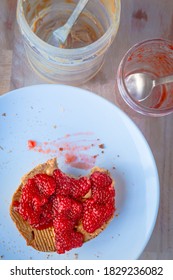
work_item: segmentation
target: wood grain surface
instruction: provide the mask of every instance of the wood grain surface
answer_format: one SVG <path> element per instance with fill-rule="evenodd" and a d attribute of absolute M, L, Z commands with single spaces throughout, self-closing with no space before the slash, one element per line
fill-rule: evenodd
<path fill-rule="evenodd" d="M 152 150 L 157 164 L 160 181 L 160 188 L 161 194 L 159 212 L 155 228 L 148 244 L 139 259 L 173 259 L 173 146 L 173 114 L 165 117 L 158 118 L 146 117 L 134 112 L 124 103 L 119 94 L 116 82 L 116 74 L 118 66 L 123 55 L 131 46 L 140 41 L 151 38 L 163 38 L 173 40 L 173 5 L 172 0 L 122 0 L 122 6 L 120 26 L 118 33 L 106 57 L 105 65 L 94 79 L 79 87 L 92 91 L 117 105 L 131 117 L 143 133 L 147 140 Z M 21 37 L 16 22 L 16 0 L 1 0 L 0 5 L 0 94 L 3 94 L 11 89 L 19 88 L 24 86 L 36 84 L 44 83 L 46 82 L 35 74 L 29 65 L 26 58 Z"/>

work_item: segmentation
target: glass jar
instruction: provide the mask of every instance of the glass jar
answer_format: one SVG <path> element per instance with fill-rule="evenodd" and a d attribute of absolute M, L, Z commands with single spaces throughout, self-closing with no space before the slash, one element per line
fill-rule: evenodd
<path fill-rule="evenodd" d="M 172 42 L 164 39 L 159 39 L 155 38 L 157 39 L 146 40 L 142 42 L 138 43 L 129 49 L 122 59 L 119 66 L 117 76 L 117 81 L 119 90 L 122 97 L 127 104 L 134 110 L 144 115 L 151 116 L 162 116 L 167 115 L 173 112 L 173 83 L 169 83 L 155 86 L 152 91 L 150 95 L 144 100 L 137 100 L 131 95 L 129 87 L 128 89 L 127 77 L 132 74 L 137 73 L 142 73 L 150 75 L 151 77 L 155 79 L 173 75 L 173 46 Z M 139 79 L 139 87 L 141 82 Z"/>
<path fill-rule="evenodd" d="M 28 60 L 35 71 L 50 82 L 76 85 L 84 83 L 95 75 L 99 71 L 103 64 L 105 55 L 116 35 L 119 26 L 120 16 L 120 0 L 95 0 L 89 1 L 80 17 L 81 23 L 90 26 L 96 35 L 100 32 L 97 39 L 87 45 L 81 47 L 69 48 L 56 47 L 47 43 L 49 33 L 57 29 L 57 22 L 65 23 L 78 1 L 64 0 L 18 0 L 17 11 L 17 20 L 23 37 L 26 53 Z"/>

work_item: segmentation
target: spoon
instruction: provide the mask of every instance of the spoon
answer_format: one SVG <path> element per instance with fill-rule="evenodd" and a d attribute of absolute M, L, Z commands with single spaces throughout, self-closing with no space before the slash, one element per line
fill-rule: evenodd
<path fill-rule="evenodd" d="M 74 24 L 85 7 L 89 0 L 80 0 L 76 6 L 73 12 L 65 24 L 61 27 L 55 30 L 51 35 L 48 40 L 48 43 L 54 46 L 60 46 L 64 44 Z"/>
<path fill-rule="evenodd" d="M 151 95 L 153 88 L 159 85 L 160 85 L 173 82 L 173 75 L 163 77 L 159 78 L 153 78 L 150 74 L 144 73 L 133 73 L 135 74 L 130 74 L 130 75 L 126 77 L 125 82 L 126 82 L 126 86 L 129 92 L 134 99 L 138 101 L 143 101 Z"/>

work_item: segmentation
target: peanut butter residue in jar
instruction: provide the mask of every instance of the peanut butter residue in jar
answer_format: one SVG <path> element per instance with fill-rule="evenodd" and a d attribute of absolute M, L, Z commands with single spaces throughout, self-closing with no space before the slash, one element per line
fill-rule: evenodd
<path fill-rule="evenodd" d="M 100 24 L 95 21 L 94 22 L 94 23 L 90 20 L 84 15 L 82 15 L 77 21 L 74 25 L 64 45 L 61 45 L 62 48 L 72 49 L 75 48 L 79 48 L 84 47 L 94 42 L 100 38 L 104 33 L 104 31 Z M 39 18 L 35 21 L 32 28 L 35 34 L 43 40 L 47 42 L 52 32 L 64 24 L 65 24 L 66 20 L 65 21 L 64 16 L 59 17 L 57 21 L 51 20 L 49 22 L 44 20 L 47 16 L 46 14 L 45 17 Z"/>
<path fill-rule="evenodd" d="M 62 47 L 70 49 L 82 47 L 86 46 L 94 42 L 101 37 L 102 33 L 101 30 L 97 31 L 88 24 L 84 22 L 81 22 L 81 24 L 76 23 L 73 27 L 68 37 L 64 46 Z"/>
<path fill-rule="evenodd" d="M 32 23 L 31 26 L 32 31 L 40 38 L 47 43 L 53 31 L 60 27 L 64 25 L 70 16 L 76 5 L 78 1 L 70 1 L 72 0 L 64 1 L 52 1 L 53 5 L 53 9 L 50 1 L 45 1 L 41 0 L 43 1 L 38 1 L 38 3 L 34 8 L 35 12 L 31 13 L 29 9 L 29 11 L 31 16 L 29 20 Z M 101 16 L 94 14 L 94 10 L 92 13 L 86 6 L 84 10 L 74 25 L 64 45 L 61 46 L 62 48 L 71 49 L 84 47 L 96 41 L 101 37 L 102 37 L 105 32 L 106 28 L 106 23 L 102 22 Z M 100 8 L 100 15 L 102 12 Z M 101 5 L 104 4 L 100 1 Z M 40 11 L 40 7 L 42 8 Z"/>

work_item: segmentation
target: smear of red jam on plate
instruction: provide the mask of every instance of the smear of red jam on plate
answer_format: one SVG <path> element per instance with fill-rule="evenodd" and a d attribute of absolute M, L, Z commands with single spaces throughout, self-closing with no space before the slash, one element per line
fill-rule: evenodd
<path fill-rule="evenodd" d="M 66 164 L 70 165 L 72 167 L 80 169 L 88 170 L 95 166 L 97 158 L 100 153 L 102 154 L 102 150 L 104 149 L 104 144 L 98 138 L 96 139 L 93 138 L 93 133 L 89 132 L 80 132 L 78 133 L 70 134 L 66 134 L 62 137 L 55 140 L 41 142 L 33 140 L 28 140 L 28 147 L 33 151 L 45 154 L 49 154 L 53 157 L 63 158 Z M 97 157 L 96 155 L 97 152 Z"/>
<path fill-rule="evenodd" d="M 30 149 L 35 148 L 37 144 L 36 141 L 32 140 L 28 140 L 28 148 Z"/>
<path fill-rule="evenodd" d="M 75 168 L 87 170 L 95 166 L 96 160 L 96 159 L 95 155 L 91 156 L 92 155 L 83 154 L 79 154 L 77 157 L 75 154 L 71 154 L 67 153 L 65 155 L 65 162 L 71 166 Z"/>

